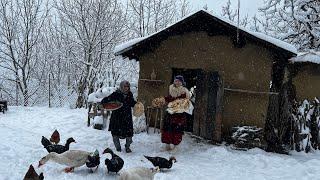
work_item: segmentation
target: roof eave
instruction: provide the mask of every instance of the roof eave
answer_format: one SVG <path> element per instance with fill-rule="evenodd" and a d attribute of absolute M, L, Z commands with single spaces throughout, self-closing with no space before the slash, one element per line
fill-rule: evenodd
<path fill-rule="evenodd" d="M 171 28 L 189 18 L 197 15 L 198 14 L 203 13 L 207 16 L 208 15 L 212 18 L 213 18 L 217 21 L 227 26 L 235 28 L 237 27 L 217 17 L 212 15 L 205 11 L 201 10 L 193 14 L 179 22 L 174 24 L 171 26 L 158 32 L 153 34 L 147 38 L 127 48 L 123 49 L 120 51 L 115 53 L 115 55 L 124 55 L 128 57 L 128 54 L 130 54 L 130 51 L 143 44 L 147 41 L 151 39 L 155 36 L 156 36 L 165 31 L 170 31 L 170 27 Z M 260 43 L 265 45 L 266 46 L 278 51 L 280 50 L 287 55 L 289 59 L 290 58 L 298 55 L 297 54 L 296 52 L 293 52 L 280 46 L 278 46 L 273 43 L 267 41 L 245 31 L 240 28 L 240 32 L 250 37 L 250 38 L 260 42 Z"/>

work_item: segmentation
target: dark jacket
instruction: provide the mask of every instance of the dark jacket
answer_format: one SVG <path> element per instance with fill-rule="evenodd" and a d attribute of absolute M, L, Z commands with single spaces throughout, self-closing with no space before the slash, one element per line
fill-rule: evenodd
<path fill-rule="evenodd" d="M 102 104 L 105 103 L 112 101 L 118 101 L 124 104 L 123 105 L 122 107 L 116 110 L 112 111 L 111 117 L 110 119 L 109 130 L 113 136 L 118 136 L 121 138 L 132 137 L 133 135 L 133 128 L 132 113 L 131 109 L 136 103 L 136 102 L 133 97 L 133 95 L 130 91 L 126 94 L 122 93 L 119 89 L 107 97 L 103 98 L 101 102 Z"/>

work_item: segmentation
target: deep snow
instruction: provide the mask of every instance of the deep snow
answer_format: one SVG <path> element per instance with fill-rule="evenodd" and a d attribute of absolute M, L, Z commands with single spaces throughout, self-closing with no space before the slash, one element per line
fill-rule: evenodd
<path fill-rule="evenodd" d="M 257 179 L 261 180 L 266 179 L 319 179 L 320 175 L 320 153 L 316 152 L 311 154 L 295 153 L 291 156 L 268 153 L 258 149 L 254 149 L 249 151 L 236 151 L 227 146 L 216 146 L 200 142 L 186 134 L 179 150 L 175 153 L 162 152 L 159 133 L 154 134 L 150 130 L 151 134 L 142 133 L 134 135 L 132 147 L 133 153 L 129 154 L 122 152 L 119 154 L 125 161 L 125 168 L 136 167 L 134 166 L 152 167 L 150 163 L 141 155 L 148 155 L 152 156 L 157 155 L 168 157 L 174 154 L 179 162 L 174 164 L 172 170 L 156 174 L 155 179 L 170 180 L 181 179 L 213 179 L 217 180 L 244 179 Z M 76 144 L 71 144 L 70 149 L 78 149 L 92 151 L 98 149 L 100 153 L 107 147 L 114 149 L 110 133 L 105 131 L 96 130 L 91 127 L 86 126 L 86 109 L 51 108 L 35 107 L 9 107 L 9 111 L 5 114 L 0 114 L 0 135 L 1 139 L 0 152 L 1 156 L 0 161 L 0 180 L 7 180 L 11 179 L 18 180 L 22 179 L 31 163 L 36 167 L 39 159 L 47 153 L 40 143 L 41 135 L 49 137 L 56 128 L 60 132 L 62 144 L 68 138 L 72 136 L 77 142 Z M 50 162 L 42 167 L 35 170 L 38 172 L 44 172 L 45 180 L 77 179 L 75 180 L 88 179 L 114 179 L 118 176 L 110 175 L 106 175 L 105 171 L 104 160 L 108 155 L 102 155 L 101 164 L 97 172 L 90 174 L 85 166 L 76 169 L 74 173 L 67 174 L 63 172 L 64 166 Z"/>

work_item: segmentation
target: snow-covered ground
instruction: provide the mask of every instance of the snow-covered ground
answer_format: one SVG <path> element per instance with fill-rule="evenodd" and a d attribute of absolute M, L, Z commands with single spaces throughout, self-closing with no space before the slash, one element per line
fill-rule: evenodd
<path fill-rule="evenodd" d="M 0 150 L 0 180 L 19 180 L 23 178 L 30 164 L 32 164 L 36 167 L 39 159 L 48 153 L 42 146 L 40 141 L 42 135 L 48 137 L 56 128 L 60 133 L 62 143 L 71 136 L 78 142 L 75 144 L 71 144 L 70 149 L 78 149 L 92 151 L 98 149 L 100 153 L 107 147 L 114 149 L 110 132 L 97 130 L 86 126 L 86 109 L 78 109 L 72 110 L 65 108 L 15 107 L 9 107 L 9 111 L 5 114 L 0 114 L 0 135 L 1 139 Z M 267 153 L 258 149 L 254 149 L 246 152 L 242 151 L 231 150 L 230 147 L 209 145 L 194 139 L 186 134 L 179 150 L 174 154 L 178 161 L 170 171 L 160 173 L 156 174 L 155 179 L 169 180 L 182 179 L 180 180 L 191 179 L 213 179 L 217 180 L 244 179 L 257 179 L 261 180 L 266 179 L 282 179 L 319 179 L 320 175 L 320 153 L 316 152 L 311 154 L 297 153 L 290 156 Z M 160 156 L 169 157 L 173 153 L 162 152 L 159 134 L 152 134 L 141 133 L 134 136 L 132 147 L 133 153 L 127 154 L 124 151 L 119 154 L 125 161 L 125 165 L 124 169 L 137 166 L 152 167 L 151 163 L 144 159 L 143 155 Z M 44 172 L 45 180 L 51 180 L 74 179 L 78 180 L 87 179 L 116 179 L 117 175 L 106 175 L 104 161 L 107 155 L 102 155 L 101 164 L 97 172 L 90 174 L 85 166 L 76 169 L 74 173 L 67 174 L 63 172 L 64 166 L 51 162 L 36 170 L 38 172 Z"/>

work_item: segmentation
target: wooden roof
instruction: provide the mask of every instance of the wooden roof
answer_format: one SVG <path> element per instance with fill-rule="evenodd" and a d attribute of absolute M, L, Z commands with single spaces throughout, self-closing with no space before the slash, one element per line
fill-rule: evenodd
<path fill-rule="evenodd" d="M 236 44 L 241 47 L 245 45 L 246 41 L 250 41 L 273 51 L 282 57 L 288 59 L 297 55 L 295 48 L 291 45 L 284 42 L 261 33 L 252 32 L 243 28 L 238 28 L 231 22 L 229 21 L 215 16 L 210 13 L 203 10 L 197 12 L 186 17 L 174 24 L 160 31 L 150 35 L 149 36 L 136 39 L 130 41 L 126 44 L 121 47 L 116 47 L 115 55 L 121 55 L 133 59 L 139 60 L 139 56 L 145 53 L 153 50 L 159 46 L 161 42 L 165 40 L 171 36 L 179 35 L 190 32 L 197 32 L 202 31 L 207 32 L 209 36 L 220 35 L 226 35 L 232 37 L 235 42 L 237 32 L 237 28 L 239 31 L 240 40 Z"/>

